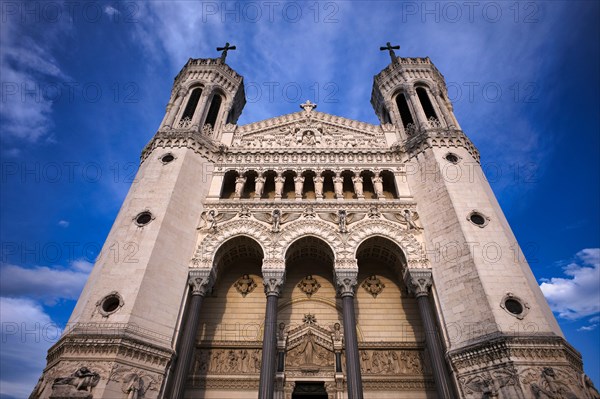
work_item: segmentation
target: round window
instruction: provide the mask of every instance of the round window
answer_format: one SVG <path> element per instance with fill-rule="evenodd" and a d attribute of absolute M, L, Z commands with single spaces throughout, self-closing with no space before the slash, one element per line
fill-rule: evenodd
<path fill-rule="evenodd" d="M 107 295 L 99 301 L 96 304 L 100 313 L 105 317 L 107 317 L 111 314 L 115 312 L 122 307 L 124 303 L 122 297 L 115 291 Z"/>
<path fill-rule="evenodd" d="M 507 299 L 505 302 L 505 308 L 511 313 L 515 315 L 519 315 L 523 313 L 523 308 L 522 304 L 518 301 L 514 299 Z"/>
<path fill-rule="evenodd" d="M 467 219 L 469 221 L 475 225 L 482 228 L 486 226 L 489 222 L 490 218 L 475 210 L 474 210 L 468 214 Z"/>
<path fill-rule="evenodd" d="M 149 211 L 144 211 L 140 213 L 134 218 L 135 222 L 138 226 L 142 226 L 146 225 L 152 221 L 154 217 L 153 216 Z"/>
<path fill-rule="evenodd" d="M 169 153 L 167 153 L 160 158 L 161 162 L 162 162 L 165 164 L 172 162 L 175 158 L 173 154 Z"/>
<path fill-rule="evenodd" d="M 449 153 L 445 156 L 445 159 L 449 162 L 454 164 L 458 163 L 460 159 L 457 154 Z"/>

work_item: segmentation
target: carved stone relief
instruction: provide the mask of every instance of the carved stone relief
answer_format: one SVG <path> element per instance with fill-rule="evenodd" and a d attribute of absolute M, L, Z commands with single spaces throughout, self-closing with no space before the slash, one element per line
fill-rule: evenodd
<path fill-rule="evenodd" d="M 321 286 L 319 282 L 315 279 L 314 279 L 312 275 L 308 275 L 299 282 L 297 286 L 303 292 L 309 297 L 310 297 L 315 293 L 316 293 Z"/>
<path fill-rule="evenodd" d="M 382 292 L 385 287 L 385 286 L 377 276 L 373 275 L 364 280 L 364 281 L 361 286 L 370 294 L 375 298 Z"/>
<path fill-rule="evenodd" d="M 427 372 L 422 352 L 415 350 L 384 350 L 377 349 L 373 350 L 359 350 L 361 372 L 366 375 L 372 374 L 379 375 L 421 375 Z"/>
<path fill-rule="evenodd" d="M 239 293 L 244 297 L 251 292 L 257 287 L 257 285 L 254 281 L 248 274 L 245 274 L 237 280 L 234 284 L 234 286 Z"/>
<path fill-rule="evenodd" d="M 194 364 L 192 370 L 193 375 L 220 374 L 260 373 L 261 353 L 260 349 L 243 348 L 245 349 L 197 349 Z"/>
<path fill-rule="evenodd" d="M 148 391 L 152 391 L 156 392 L 151 396 L 156 396 L 162 382 L 162 375 L 151 375 L 142 370 L 124 366 L 116 365 L 111 372 L 108 378 L 109 381 L 113 381 L 121 384 L 121 390 L 125 395 L 124 397 L 128 399 L 141 399 L 151 395 L 146 395 Z"/>

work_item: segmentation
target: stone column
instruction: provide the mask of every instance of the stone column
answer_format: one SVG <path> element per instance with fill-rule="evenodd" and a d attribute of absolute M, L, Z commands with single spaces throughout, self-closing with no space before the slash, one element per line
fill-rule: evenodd
<path fill-rule="evenodd" d="M 285 274 L 285 268 L 262 270 L 265 294 L 267 299 L 264 328 L 260 377 L 258 399 L 272 399 L 274 394 L 275 384 L 275 376 L 277 365 L 277 304 L 279 295 L 284 282 Z"/>
<path fill-rule="evenodd" d="M 410 102 L 414 111 L 416 115 L 416 121 L 419 127 L 428 127 L 427 119 L 424 112 L 423 108 L 417 95 L 415 88 L 411 86 L 406 91 L 409 96 Z"/>
<path fill-rule="evenodd" d="M 183 398 L 187 376 L 189 371 L 191 362 L 195 351 L 195 339 L 198 331 L 200 311 L 203 299 L 212 286 L 213 281 L 211 269 L 192 269 L 189 273 L 189 278 L 188 282 L 191 290 L 191 297 L 188 303 L 187 319 L 181 333 L 178 357 L 175 360 L 175 372 L 170 397 L 173 399 L 179 399 Z"/>
<path fill-rule="evenodd" d="M 431 94 L 435 104 L 436 104 L 438 109 L 441 111 L 442 115 L 447 127 L 452 128 L 456 127 L 452 118 L 449 113 L 447 108 L 440 97 L 439 92 L 439 90 L 434 90 L 436 91 L 429 93 Z"/>
<path fill-rule="evenodd" d="M 166 127 L 171 128 L 173 127 L 173 123 L 180 108 L 183 100 L 187 94 L 188 90 L 184 88 L 180 88 L 177 93 L 177 97 L 174 103 L 168 105 L 168 114 L 165 122 L 163 126 Z"/>
<path fill-rule="evenodd" d="M 348 395 L 348 399 L 363 399 L 362 383 L 356 329 L 356 324 L 354 304 L 354 296 L 357 283 L 358 267 L 339 269 L 336 266 L 335 275 L 335 279 L 339 295 L 341 296 L 343 309 L 344 341 L 346 353 L 346 371 Z"/>
<path fill-rule="evenodd" d="M 199 127 L 204 118 L 204 115 L 207 111 L 207 105 L 209 98 L 212 99 L 213 91 L 214 86 L 210 85 L 206 85 L 203 89 L 199 100 L 192 118 L 191 127 L 199 131 Z"/>
<path fill-rule="evenodd" d="M 426 342 L 432 366 L 434 379 L 439 398 L 444 399 L 454 399 L 454 392 L 449 378 L 443 350 L 440 341 L 437 331 L 435 319 L 429 301 L 429 290 L 432 285 L 432 275 L 430 269 L 408 269 L 405 275 L 405 281 L 408 288 L 416 297 L 420 315 L 424 326 Z"/>

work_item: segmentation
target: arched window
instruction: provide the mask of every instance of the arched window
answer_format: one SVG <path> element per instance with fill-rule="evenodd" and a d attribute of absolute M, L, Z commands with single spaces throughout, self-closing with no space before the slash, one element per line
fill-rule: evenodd
<path fill-rule="evenodd" d="M 402 121 L 402 123 L 405 128 L 410 124 L 415 124 L 407 101 L 404 93 L 400 92 L 396 97 L 396 101 L 398 108 Z"/>
<path fill-rule="evenodd" d="M 235 181 L 238 176 L 239 175 L 237 171 L 232 170 L 225 173 L 221 192 L 221 196 L 220 198 L 224 199 L 233 198 L 235 191 Z"/>
<path fill-rule="evenodd" d="M 205 125 L 209 125 L 213 128 L 214 128 L 218 117 L 222 100 L 221 96 L 218 94 L 214 94 L 207 116 L 206 120 Z"/>
<path fill-rule="evenodd" d="M 184 111 L 181 118 L 183 120 L 187 119 L 191 120 L 194 114 L 202 92 L 202 88 L 195 88 L 191 93 L 188 102 Z"/>
<path fill-rule="evenodd" d="M 426 89 L 422 87 L 417 87 L 416 90 L 417 95 L 421 103 L 423 109 L 428 120 L 431 118 L 438 119 L 433 106 L 431 102 L 427 93 Z"/>

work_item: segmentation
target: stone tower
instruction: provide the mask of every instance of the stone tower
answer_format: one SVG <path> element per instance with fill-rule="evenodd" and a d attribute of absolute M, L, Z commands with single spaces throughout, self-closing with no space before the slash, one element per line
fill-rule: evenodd
<path fill-rule="evenodd" d="M 581 356 L 565 340 L 481 170 L 478 151 L 457 124 L 442 76 L 428 58 L 398 58 L 388 43 L 392 62 L 374 78 L 371 102 L 382 124 L 374 125 L 315 111 L 316 105 L 307 100 L 297 112 L 242 126 L 235 124 L 245 104 L 243 79 L 221 59 L 190 59 L 176 78 L 167 111 L 158 131 L 142 152 L 140 168 L 61 339 L 49 350 L 47 366 L 31 397 L 36 398 L 354 398 L 486 398 L 593 397 L 595 391 L 582 371 Z"/>

